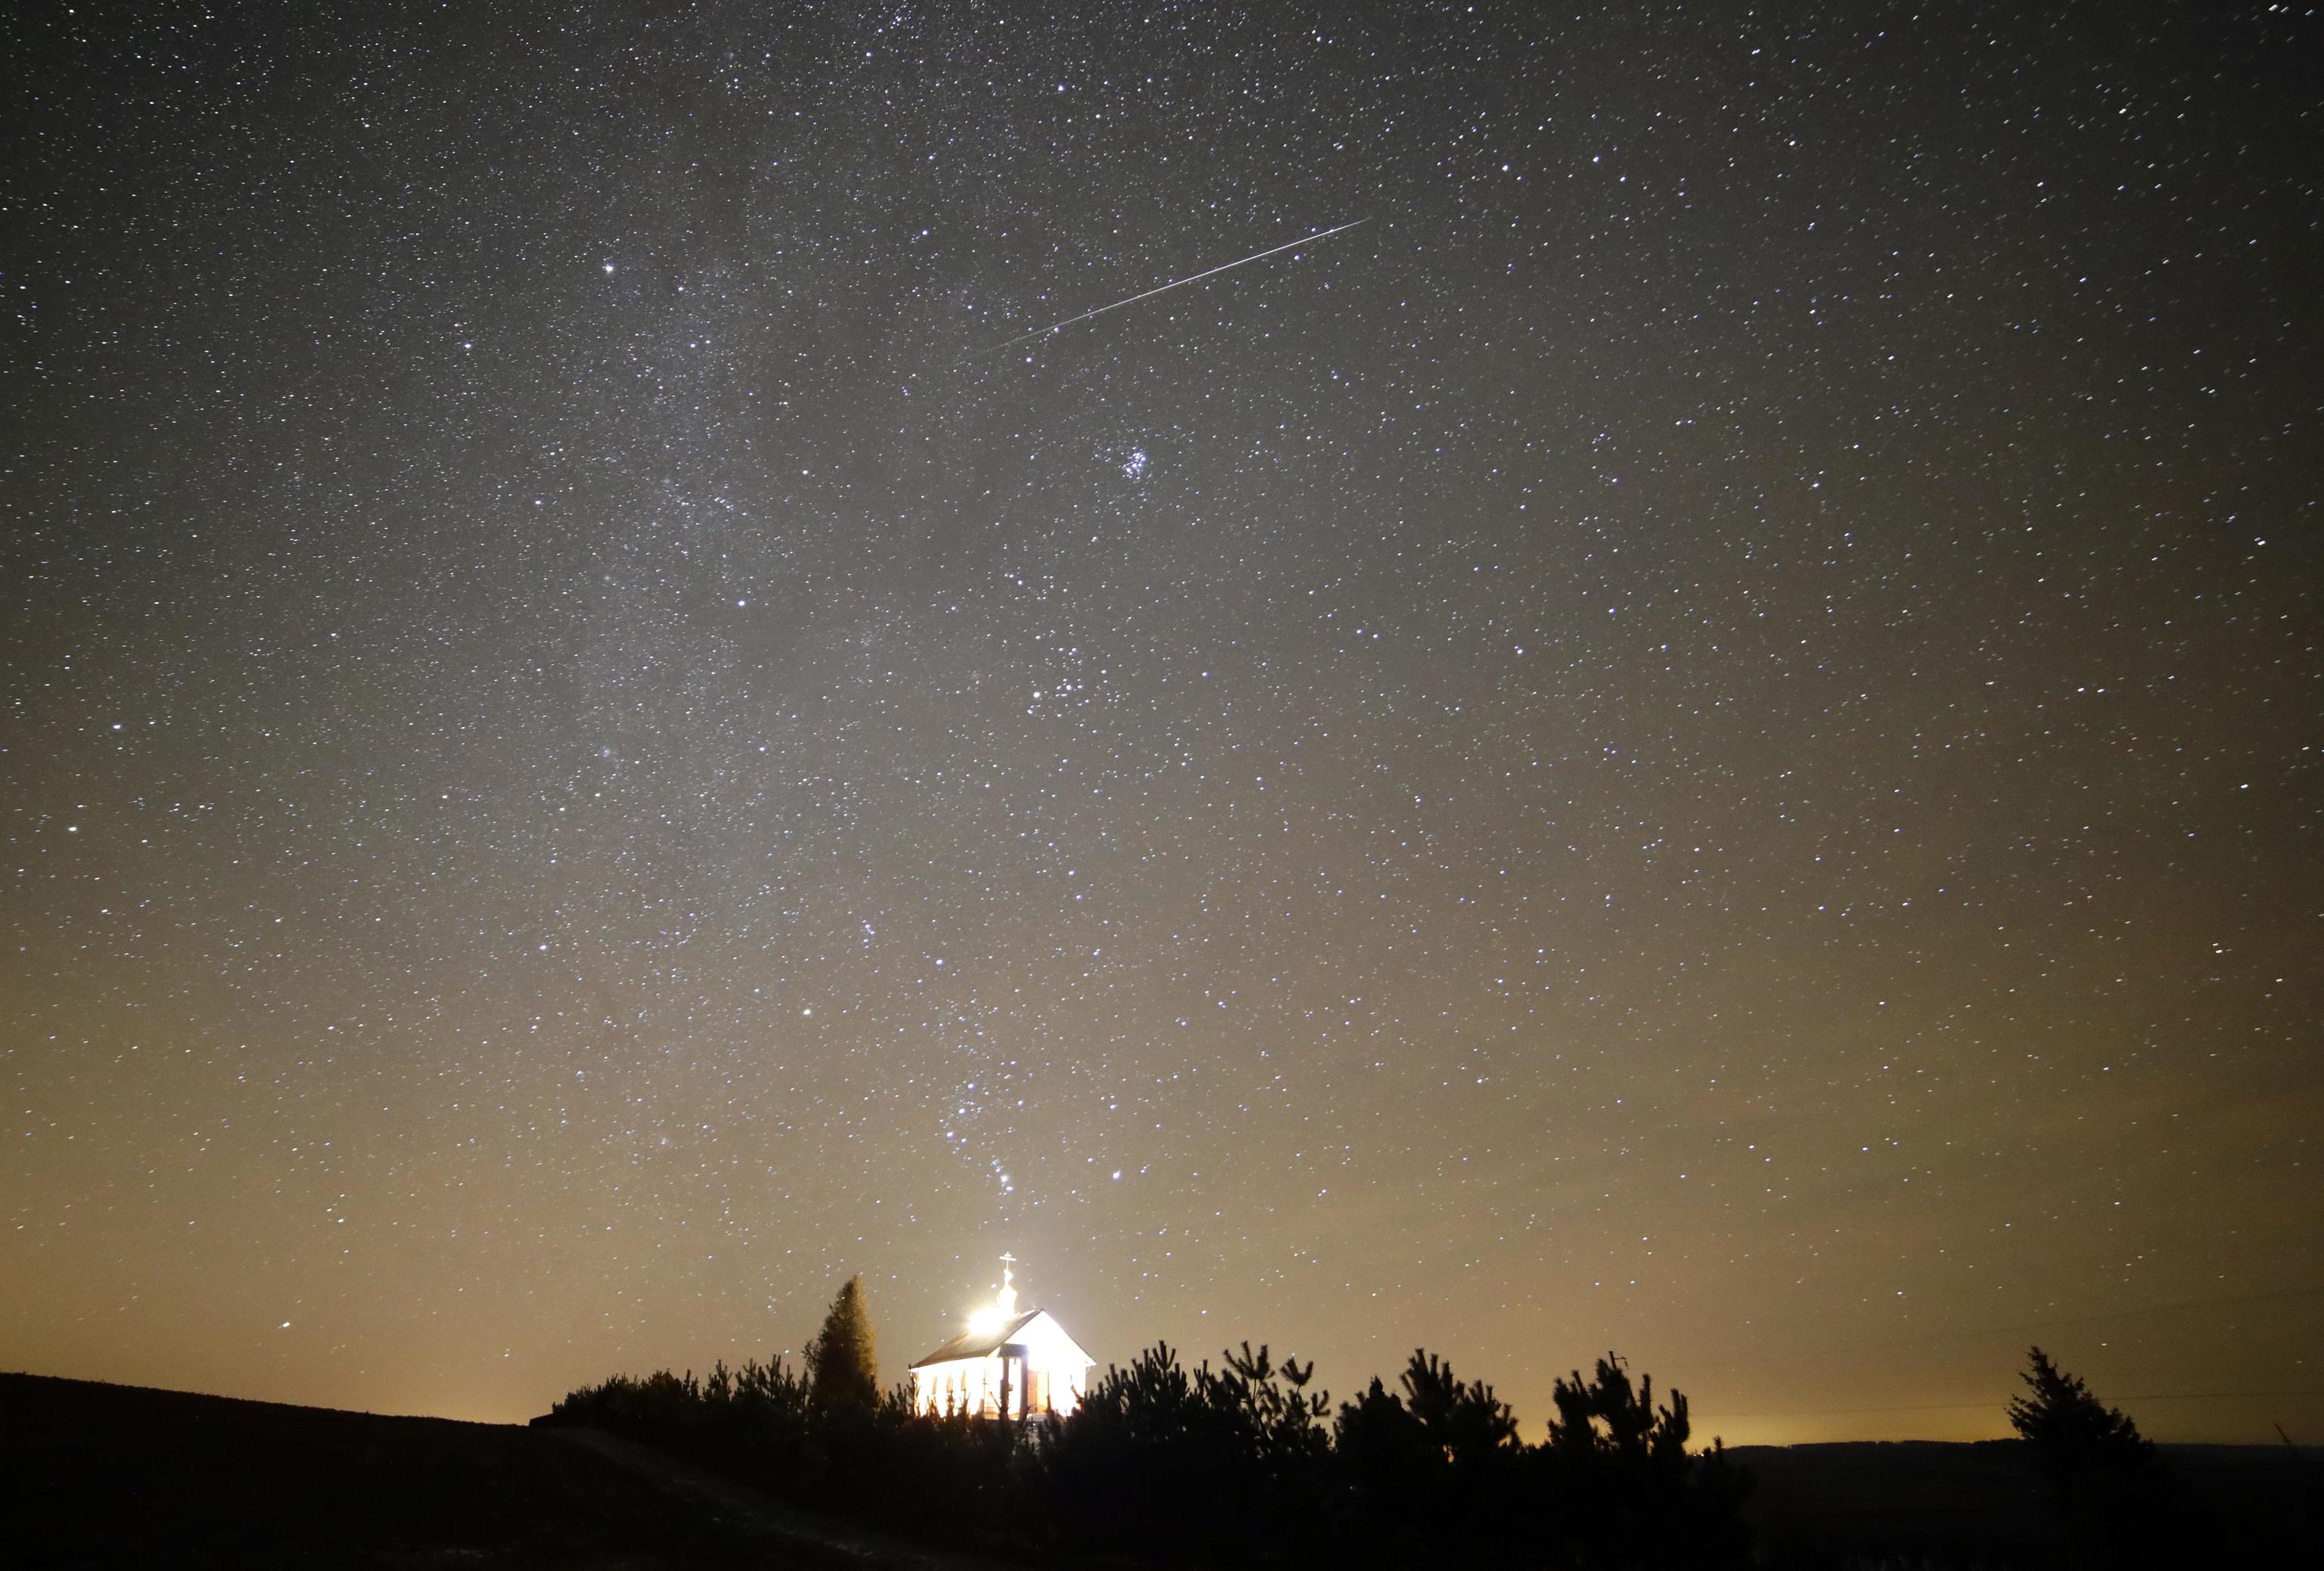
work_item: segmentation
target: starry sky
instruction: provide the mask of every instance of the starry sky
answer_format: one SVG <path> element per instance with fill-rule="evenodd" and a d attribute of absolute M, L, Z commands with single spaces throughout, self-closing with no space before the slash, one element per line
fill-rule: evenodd
<path fill-rule="evenodd" d="M 1495 1383 L 1537 1436 L 1554 1376 L 1617 1347 L 1730 1440 L 1995 1434 L 2025 1343 L 2037 1339 L 2161 1437 L 2255 1439 L 2324 1427 L 2324 857 L 2319 22 L 2307 7 L 1073 6 L 413 7 L 334 23 L 298 7 L 32 8 L 0 23 L 0 1366 L 389 1410 L 519 1419 L 603 1374 L 798 1348 L 848 1273 L 864 1273 L 890 1378 L 990 1294 L 1001 1254 L 1100 1360 L 1268 1340 L 1343 1396 L 1424 1343 Z M 1357 219 L 1361 225 L 1022 343 L 1044 325 Z"/>

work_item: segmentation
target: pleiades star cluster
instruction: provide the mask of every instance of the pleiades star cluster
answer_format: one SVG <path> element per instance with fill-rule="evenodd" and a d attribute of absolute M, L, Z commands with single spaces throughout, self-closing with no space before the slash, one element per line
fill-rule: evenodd
<path fill-rule="evenodd" d="M 845 1277 L 864 1273 L 889 1378 L 989 1295 L 1001 1253 L 1101 1359 L 1268 1341 L 1341 1396 L 1426 1345 L 1542 1422 L 1553 1377 L 1616 1348 L 1730 1440 L 1997 1433 L 2024 1345 L 2036 1339 L 2161 1437 L 2251 1439 L 2324 1422 L 2324 1064 L 2319 158 L 2318 17 L 2288 6 L 1016 5 L 28 7 L 0 22 L 9 106 L 0 136 L 0 1366 L 315 1402 L 515 1419 L 603 1375 L 798 1349 Z M 1044 334 L 1044 326 L 1347 224 L 1356 225 Z"/>

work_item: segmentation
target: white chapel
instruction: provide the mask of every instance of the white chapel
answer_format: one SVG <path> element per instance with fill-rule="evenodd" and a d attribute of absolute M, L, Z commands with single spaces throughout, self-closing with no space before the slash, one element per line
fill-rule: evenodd
<path fill-rule="evenodd" d="M 993 1304 L 971 1315 L 968 1329 L 910 1365 L 914 1410 L 924 1414 L 1024 1417 L 1069 1415 L 1084 1397 L 1094 1362 L 1048 1312 L 1038 1308 L 1019 1311 L 1013 1282 L 1014 1256 L 1003 1254 L 1003 1282 Z"/>

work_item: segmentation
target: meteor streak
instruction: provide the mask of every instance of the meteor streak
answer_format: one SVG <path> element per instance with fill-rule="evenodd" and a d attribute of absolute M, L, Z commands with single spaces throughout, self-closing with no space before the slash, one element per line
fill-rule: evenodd
<path fill-rule="evenodd" d="M 1184 286 L 1305 244 L 1309 244 L 1370 221 L 1361 217 L 1172 281 L 979 350 L 964 354 L 956 364 L 1061 331 L 1066 327 Z"/>

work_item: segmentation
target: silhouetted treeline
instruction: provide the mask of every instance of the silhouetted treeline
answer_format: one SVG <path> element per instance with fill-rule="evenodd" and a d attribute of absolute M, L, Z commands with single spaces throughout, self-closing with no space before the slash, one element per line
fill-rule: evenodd
<path fill-rule="evenodd" d="M 914 1415 L 903 1387 L 872 1404 L 811 1401 L 811 1383 L 780 1364 L 611 1381 L 568 1395 L 544 1422 L 597 1426 L 674 1452 L 802 1502 L 943 1541 L 1046 1556 L 1125 1557 L 1151 1564 L 1525 1566 L 1741 1566 L 1752 1542 L 1740 1511 L 1748 1484 L 1718 1448 L 1690 1454 L 1686 1401 L 1674 1392 L 1664 1407 L 1611 1356 L 1555 1385 L 1557 1417 L 1545 1443 L 1523 1445 L 1515 1416 L 1483 1382 L 1461 1382 L 1443 1360 L 1417 1350 L 1394 1391 L 1379 1381 L 1338 1409 L 1309 1387 L 1313 1370 L 1245 1346 L 1218 1367 L 1185 1367 L 1166 1345 L 1103 1374 L 1072 1417 L 1043 1423 Z"/>

